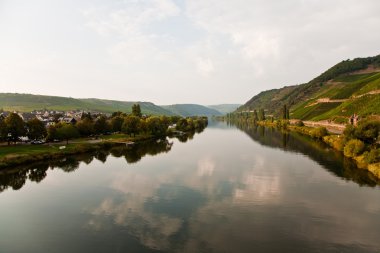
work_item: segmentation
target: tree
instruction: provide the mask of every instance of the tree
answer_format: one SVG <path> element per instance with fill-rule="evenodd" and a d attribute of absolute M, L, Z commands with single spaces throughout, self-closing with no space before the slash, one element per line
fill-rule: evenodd
<path fill-rule="evenodd" d="M 122 128 L 123 122 L 124 124 L 124 119 L 120 116 L 116 116 L 111 119 L 111 127 L 114 132 L 120 132 Z"/>
<path fill-rule="evenodd" d="M 365 120 L 363 121 L 359 121 L 357 128 L 355 130 L 355 136 L 359 139 L 365 142 L 370 144 L 375 143 L 380 133 L 380 123 L 379 121 L 371 120 Z"/>
<path fill-rule="evenodd" d="M 186 131 L 186 130 L 188 126 L 188 122 L 185 118 L 181 118 L 180 121 L 179 119 L 176 125 L 176 129 L 182 131 Z"/>
<path fill-rule="evenodd" d="M 46 137 L 47 133 L 46 127 L 45 127 L 44 123 L 36 118 L 35 118 L 33 119 L 32 119 L 27 122 L 28 134 L 29 139 L 33 140 L 42 139 Z"/>
<path fill-rule="evenodd" d="M 259 112 L 259 119 L 262 121 L 266 120 L 265 119 L 265 113 L 264 109 L 260 109 Z"/>
<path fill-rule="evenodd" d="M 345 156 L 352 157 L 354 157 L 361 154 L 364 150 L 365 146 L 363 142 L 357 139 L 353 139 L 349 141 L 348 141 L 344 148 L 344 152 Z"/>
<path fill-rule="evenodd" d="M 67 145 L 70 139 L 76 138 L 80 136 L 79 132 L 77 128 L 70 124 L 65 124 L 61 127 L 57 129 L 57 134 L 59 138 L 59 139 L 63 139 L 66 140 Z"/>
<path fill-rule="evenodd" d="M 95 121 L 94 126 L 95 133 L 100 134 L 104 134 L 110 131 L 110 127 L 107 121 L 107 118 L 103 115 L 102 115 Z"/>
<path fill-rule="evenodd" d="M 141 109 L 139 104 L 134 104 L 132 107 L 132 115 L 138 117 L 142 118 L 140 117 L 142 117 Z"/>
<path fill-rule="evenodd" d="M 94 124 L 90 118 L 86 117 L 83 118 L 83 119 L 76 124 L 76 126 L 81 136 L 89 136 L 94 133 Z"/>
<path fill-rule="evenodd" d="M 257 109 L 254 109 L 253 116 L 253 120 L 256 121 L 258 120 L 258 114 L 256 110 Z"/>
<path fill-rule="evenodd" d="M 54 125 L 52 125 L 47 128 L 47 135 L 46 140 L 49 141 L 53 141 L 57 139 L 61 139 L 60 138 L 58 135 L 57 131 L 57 127 Z"/>
<path fill-rule="evenodd" d="M 26 129 L 25 124 L 21 117 L 17 114 L 15 113 L 11 113 L 5 120 L 5 122 L 7 130 L 8 140 L 8 145 L 10 141 L 17 142 L 17 141 L 19 138 L 20 137 L 26 135 Z"/>
<path fill-rule="evenodd" d="M 139 133 L 140 129 L 140 118 L 136 116 L 132 115 L 125 117 L 122 127 L 122 131 L 127 134 L 132 135 L 132 133 L 135 137 L 136 133 Z"/>
<path fill-rule="evenodd" d="M 158 117 L 152 116 L 154 117 L 151 117 L 146 120 L 147 126 L 148 131 L 150 131 L 152 135 L 157 136 L 161 136 L 165 134 L 167 130 L 167 126 L 166 125 L 161 123 L 160 119 Z M 187 120 L 185 119 L 184 119 L 185 121 Z"/>
<path fill-rule="evenodd" d="M 6 124 L 4 119 L 0 118 L 0 142 L 3 141 L 5 141 L 7 138 L 8 133 Z"/>

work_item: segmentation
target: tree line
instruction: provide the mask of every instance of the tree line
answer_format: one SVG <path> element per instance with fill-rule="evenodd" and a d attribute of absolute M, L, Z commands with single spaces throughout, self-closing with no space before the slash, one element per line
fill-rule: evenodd
<path fill-rule="evenodd" d="M 132 113 L 128 114 L 121 112 L 115 112 L 109 117 L 102 115 L 95 117 L 89 113 L 83 113 L 81 120 L 73 124 L 60 122 L 50 126 L 46 127 L 44 123 L 36 118 L 25 123 L 17 113 L 11 113 L 5 118 L 0 118 L 0 141 L 8 141 L 8 144 L 19 141 L 20 137 L 27 136 L 31 140 L 45 140 L 49 142 L 57 140 L 61 141 L 64 140 L 68 141 L 73 138 L 94 136 L 115 133 L 115 132 L 127 134 L 134 137 L 138 134 L 145 134 L 155 136 L 162 136 L 166 135 L 170 125 L 174 125 L 176 130 L 181 131 L 189 131 L 202 130 L 207 126 L 208 122 L 207 117 L 194 117 L 184 118 L 177 116 L 143 116 L 139 105 L 135 104 L 132 108 Z"/>

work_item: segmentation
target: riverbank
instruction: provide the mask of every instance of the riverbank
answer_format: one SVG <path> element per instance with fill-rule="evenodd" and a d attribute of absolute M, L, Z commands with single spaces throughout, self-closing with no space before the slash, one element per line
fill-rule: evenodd
<path fill-rule="evenodd" d="M 28 145 L 22 144 L 18 145 L 4 146 L 0 146 L 0 169 L 4 169 L 13 166 L 17 166 L 45 160 L 58 159 L 63 158 L 67 156 L 91 152 L 120 145 L 135 143 L 135 144 L 157 138 L 152 135 L 137 135 L 134 137 L 122 134 L 115 134 L 111 135 L 106 135 L 101 138 L 96 140 L 83 138 L 72 140 L 69 144 L 57 143 L 49 143 L 41 145 Z"/>
<path fill-rule="evenodd" d="M 364 152 L 359 155 L 347 156 L 344 150 L 345 144 L 348 142 L 342 134 L 328 133 L 324 127 L 320 127 L 316 128 L 311 126 L 297 126 L 295 122 L 290 122 L 293 124 L 289 124 L 289 122 L 265 121 L 258 121 L 257 124 L 261 126 L 270 127 L 280 127 L 287 130 L 297 132 L 306 135 L 324 142 L 331 147 L 343 153 L 343 155 L 353 160 L 356 164 L 358 168 L 368 170 L 378 178 L 380 179 L 380 162 L 370 163 L 366 162 L 366 158 L 365 155 L 368 155 Z"/>

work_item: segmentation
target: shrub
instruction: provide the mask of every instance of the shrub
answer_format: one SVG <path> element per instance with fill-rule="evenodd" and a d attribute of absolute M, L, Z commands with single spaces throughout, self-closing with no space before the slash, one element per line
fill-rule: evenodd
<path fill-rule="evenodd" d="M 324 136 L 328 135 L 328 132 L 326 128 L 324 127 L 317 127 L 319 128 L 315 128 L 310 131 L 311 136 L 314 138 L 322 139 Z"/>
<path fill-rule="evenodd" d="M 323 137 L 323 140 L 332 147 L 337 150 L 342 151 L 344 150 L 345 143 L 346 143 L 345 139 L 341 136 L 333 135 L 329 136 L 327 136 Z"/>
<path fill-rule="evenodd" d="M 380 123 L 379 121 L 371 120 L 366 120 L 364 121 L 360 121 L 356 129 L 355 130 L 355 134 L 356 138 L 368 143 L 374 143 L 378 137 L 380 132 Z"/>
<path fill-rule="evenodd" d="M 300 120 L 296 122 L 296 126 L 301 127 L 305 126 L 304 125 L 303 121 Z"/>
<path fill-rule="evenodd" d="M 355 129 L 353 125 L 348 124 L 348 126 L 347 124 L 343 132 L 343 133 L 346 139 L 346 140 L 355 139 Z"/>
<path fill-rule="evenodd" d="M 360 154 L 364 151 L 365 146 L 363 142 L 362 141 L 357 139 L 353 139 L 353 140 L 348 141 L 344 148 L 344 155 L 348 157 L 354 157 Z"/>
<path fill-rule="evenodd" d="M 373 163 L 380 162 L 380 149 L 372 149 L 368 152 L 367 150 L 363 155 L 364 155 L 364 158 L 365 162 L 369 164 Z"/>

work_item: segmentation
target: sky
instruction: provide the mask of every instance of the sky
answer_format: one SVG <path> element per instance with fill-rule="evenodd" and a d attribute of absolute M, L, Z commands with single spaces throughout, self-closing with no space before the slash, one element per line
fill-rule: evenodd
<path fill-rule="evenodd" d="M 128 101 L 149 101 L 158 104 L 193 103 L 205 104 L 244 103 L 253 96 L 264 90 L 307 82 L 340 61 L 357 57 L 374 56 L 380 54 L 380 1 L 374 0 L 163 0 L 0 0 L 0 92 L 11 92 L 63 96 L 79 98 L 101 98 Z"/>

